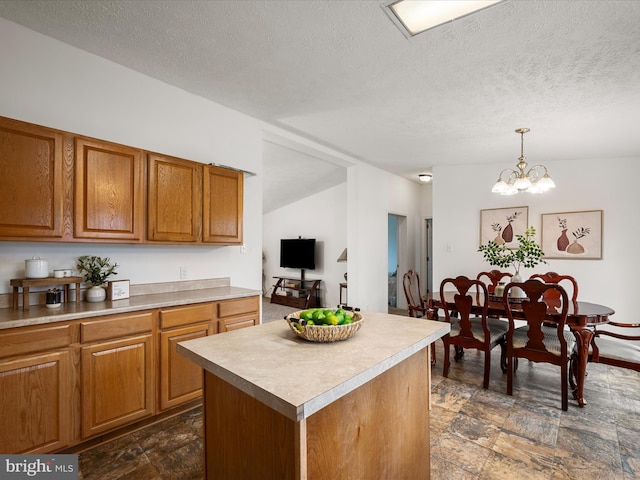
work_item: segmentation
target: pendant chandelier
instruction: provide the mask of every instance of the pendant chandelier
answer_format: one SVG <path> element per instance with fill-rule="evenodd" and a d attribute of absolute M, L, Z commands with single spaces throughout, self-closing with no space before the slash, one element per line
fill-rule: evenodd
<path fill-rule="evenodd" d="M 501 172 L 497 181 L 492 189 L 492 193 L 498 193 L 502 195 L 512 195 L 520 192 L 537 193 L 543 193 L 554 187 L 555 189 L 555 184 L 548 174 L 545 166 L 541 165 L 535 165 L 525 172 L 528 165 L 523 154 L 524 134 L 531 130 L 528 128 L 519 128 L 514 131 L 521 135 L 521 153 L 517 166 L 517 170 L 509 169 L 505 169 Z"/>

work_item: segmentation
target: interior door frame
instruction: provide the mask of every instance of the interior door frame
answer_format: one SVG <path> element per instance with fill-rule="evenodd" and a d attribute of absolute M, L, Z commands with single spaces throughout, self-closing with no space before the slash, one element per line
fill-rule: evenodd
<path fill-rule="evenodd" d="M 396 290 L 395 292 L 396 304 L 394 308 L 406 309 L 407 307 L 405 298 L 401 287 L 402 285 L 402 274 L 408 269 L 407 250 L 408 220 L 406 215 L 398 214 L 389 212 L 388 217 L 392 216 L 396 218 L 397 222 L 395 234 L 396 238 Z M 386 304 L 391 305 L 389 297 Z"/>
<path fill-rule="evenodd" d="M 429 293 L 433 292 L 433 222 L 432 218 L 425 218 L 425 238 L 424 253 L 425 251 L 424 270 L 421 277 L 425 279 L 424 285 L 421 285 L 425 293 Z"/>

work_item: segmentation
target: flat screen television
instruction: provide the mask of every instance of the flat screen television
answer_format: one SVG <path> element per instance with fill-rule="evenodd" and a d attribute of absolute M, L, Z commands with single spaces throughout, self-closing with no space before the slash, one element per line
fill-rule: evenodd
<path fill-rule="evenodd" d="M 280 260 L 280 267 L 285 268 L 290 268 L 307 269 L 311 270 L 315 269 L 315 253 L 316 239 L 300 239 L 281 239 Z"/>

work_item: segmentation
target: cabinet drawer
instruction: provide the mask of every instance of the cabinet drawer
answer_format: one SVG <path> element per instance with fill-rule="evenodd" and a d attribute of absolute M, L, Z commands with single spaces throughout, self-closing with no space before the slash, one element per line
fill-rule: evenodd
<path fill-rule="evenodd" d="M 217 317 L 222 318 L 258 312 L 259 308 L 259 298 L 256 296 L 250 297 L 233 300 L 222 301 L 217 303 Z"/>
<path fill-rule="evenodd" d="M 258 324 L 258 320 L 257 316 L 247 316 L 232 318 L 225 320 L 224 319 L 219 322 L 219 333 L 223 333 L 244 328 L 256 325 Z"/>
<path fill-rule="evenodd" d="M 172 328 L 178 326 L 202 322 L 207 322 L 213 320 L 213 303 L 206 303 L 204 304 L 160 310 L 160 329 Z"/>
<path fill-rule="evenodd" d="M 22 328 L 16 331 L 4 333 L 0 333 L 0 357 L 8 357 L 41 351 L 49 350 L 66 347 L 71 344 L 71 330 L 70 325 L 59 325 L 57 326 L 51 326 L 35 328 Z"/>
<path fill-rule="evenodd" d="M 81 342 L 84 343 L 120 337 L 124 337 L 139 333 L 150 332 L 152 329 L 154 314 L 153 312 L 145 312 L 143 313 L 135 314 L 117 315 L 100 320 L 92 320 L 81 323 Z"/>

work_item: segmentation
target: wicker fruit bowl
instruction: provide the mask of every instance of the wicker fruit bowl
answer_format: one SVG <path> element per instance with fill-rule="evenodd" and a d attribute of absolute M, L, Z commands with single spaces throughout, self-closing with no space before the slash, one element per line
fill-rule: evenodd
<path fill-rule="evenodd" d="M 297 311 L 285 317 L 290 329 L 297 335 L 309 341 L 318 342 L 332 342 L 345 340 L 353 336 L 361 327 L 364 321 L 362 315 L 357 312 L 350 312 L 347 314 L 352 315 L 352 323 L 340 325 L 302 325 L 300 321 L 300 313 L 303 311 Z"/>

